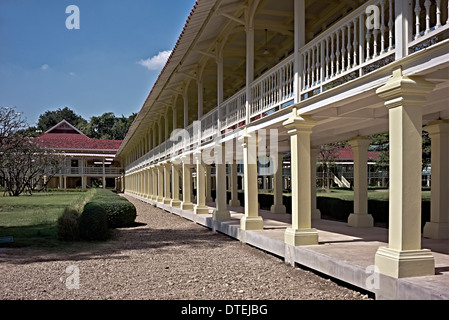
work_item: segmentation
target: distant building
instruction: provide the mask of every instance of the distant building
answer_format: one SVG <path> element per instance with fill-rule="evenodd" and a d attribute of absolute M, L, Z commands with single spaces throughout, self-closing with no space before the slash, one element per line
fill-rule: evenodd
<path fill-rule="evenodd" d="M 64 119 L 61 122 L 48 130 L 37 138 L 39 142 L 43 147 L 54 150 L 65 155 L 65 164 L 59 175 L 52 177 L 46 186 L 49 188 L 58 188 L 63 189 L 96 187 L 111 188 L 115 188 L 115 178 L 119 177 L 123 171 L 120 162 L 116 160 L 115 156 L 121 144 L 122 140 L 91 139 Z"/>

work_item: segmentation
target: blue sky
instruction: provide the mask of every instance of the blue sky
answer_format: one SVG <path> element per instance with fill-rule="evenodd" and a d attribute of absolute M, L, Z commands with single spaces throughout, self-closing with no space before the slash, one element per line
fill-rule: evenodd
<path fill-rule="evenodd" d="M 133 112 L 138 112 L 146 98 L 164 63 L 164 59 L 175 44 L 195 1 L 191 0 L 68 0 L 0 0 L 0 106 L 16 107 L 18 111 L 23 112 L 28 122 L 32 125 L 43 112 L 67 106 L 88 120 L 92 116 L 97 116 L 107 112 L 113 112 L 118 116 L 128 116 Z M 76 5 L 80 12 L 80 29 L 66 29 L 66 19 L 71 15 L 65 11 L 68 5 Z"/>

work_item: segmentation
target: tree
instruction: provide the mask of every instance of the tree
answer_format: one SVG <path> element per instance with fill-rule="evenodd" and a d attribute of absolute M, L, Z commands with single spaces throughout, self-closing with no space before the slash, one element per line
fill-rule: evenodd
<path fill-rule="evenodd" d="M 25 191 L 32 192 L 44 175 L 51 176 L 58 172 L 62 163 L 63 156 L 57 155 L 54 151 L 41 148 L 37 138 L 28 137 L 24 135 L 26 122 L 22 117 L 21 113 L 16 112 L 14 108 L 5 107 L 0 109 L 0 177 L 3 181 L 6 188 L 5 192 L 8 192 L 10 196 L 17 196 Z"/>
<path fill-rule="evenodd" d="M 384 170 L 389 167 L 389 135 L 387 131 L 386 133 L 376 134 L 368 137 L 372 140 L 371 144 L 375 151 L 379 151 L 379 156 L 376 162 L 377 166 L 377 170 Z M 431 150 L 431 143 L 430 138 L 427 132 L 423 130 L 422 133 L 422 167 L 423 169 L 427 168 L 430 164 L 431 156 L 430 152 Z"/>
<path fill-rule="evenodd" d="M 127 118 L 122 115 L 121 117 L 117 117 L 111 112 L 102 114 L 101 116 L 95 116 L 91 117 L 89 122 L 85 129 L 84 133 L 88 136 L 92 138 L 99 139 L 105 139 L 122 140 L 125 138 L 126 134 L 136 115 L 135 113 L 132 114 Z"/>
<path fill-rule="evenodd" d="M 67 121 L 74 126 L 78 128 L 87 124 L 87 121 L 81 116 L 75 113 L 74 111 L 67 107 L 59 108 L 54 111 L 47 111 L 39 116 L 37 127 L 38 130 L 42 130 L 43 133 L 48 130 L 63 120 Z"/>
<path fill-rule="evenodd" d="M 341 149 L 346 146 L 346 140 L 341 142 L 337 142 L 325 144 L 319 146 L 319 154 L 321 159 L 321 163 L 320 167 L 322 168 L 323 174 L 323 183 L 322 188 L 330 189 L 331 168 L 334 164 L 336 159 L 338 159 L 338 154 Z"/>

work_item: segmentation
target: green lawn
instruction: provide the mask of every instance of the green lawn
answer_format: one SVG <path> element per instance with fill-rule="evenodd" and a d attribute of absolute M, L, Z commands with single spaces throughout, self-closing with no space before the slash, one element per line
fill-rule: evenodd
<path fill-rule="evenodd" d="M 22 195 L 18 197 L 0 196 L 0 237 L 9 236 L 14 236 L 14 241 L 13 246 L 22 246 L 36 244 L 57 245 L 56 232 L 57 234 L 57 219 L 63 212 L 64 208 L 73 204 L 83 196 L 85 192 L 80 191 L 78 192 L 58 192 L 36 193 L 31 196 L 27 195 Z"/>

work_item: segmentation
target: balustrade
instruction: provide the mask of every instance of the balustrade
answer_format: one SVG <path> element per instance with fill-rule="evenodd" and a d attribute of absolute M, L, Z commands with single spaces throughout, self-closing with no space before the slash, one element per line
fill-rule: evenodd
<path fill-rule="evenodd" d="M 246 123 L 247 112 L 249 112 L 249 122 L 253 121 L 281 109 L 296 98 L 299 101 L 304 100 L 362 76 L 395 60 L 395 4 L 397 0 L 371 0 L 357 8 L 311 40 L 299 50 L 298 73 L 299 78 L 298 91 L 299 97 L 295 97 L 295 63 L 293 54 L 262 75 L 250 85 L 251 100 L 247 104 L 246 88 L 242 89 L 226 100 L 219 107 L 212 110 L 200 119 L 201 130 L 192 124 L 185 128 L 187 137 L 176 141 L 165 142 L 154 148 L 146 155 L 134 161 L 127 166 L 127 170 L 133 170 L 142 166 L 142 158 L 148 164 L 176 155 L 188 150 L 192 150 L 195 146 L 211 139 L 216 135 L 234 129 Z M 402 12 L 401 16 L 414 24 L 408 26 L 407 42 L 410 54 L 449 37 L 449 0 L 411 0 L 412 5 L 407 12 Z M 378 7 L 378 26 L 369 26 L 372 12 L 365 12 L 369 5 Z"/>

